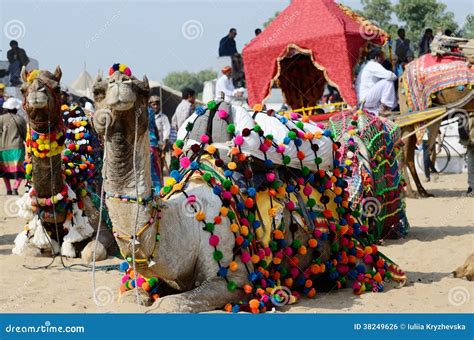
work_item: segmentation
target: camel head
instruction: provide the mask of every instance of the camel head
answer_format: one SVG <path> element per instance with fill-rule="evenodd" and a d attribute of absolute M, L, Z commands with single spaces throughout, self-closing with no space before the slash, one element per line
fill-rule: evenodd
<path fill-rule="evenodd" d="M 94 122 L 95 127 L 98 133 L 102 135 L 105 131 L 105 126 L 107 123 L 109 128 L 127 133 L 134 133 L 135 119 L 135 115 L 138 115 L 139 125 L 139 135 L 146 132 L 148 122 L 147 107 L 147 103 L 149 95 L 149 87 L 148 80 L 145 75 L 142 81 L 131 75 L 131 71 L 127 68 L 123 71 L 113 69 L 117 65 L 121 66 L 124 64 L 115 64 L 109 72 L 109 77 L 104 80 L 98 76 L 93 87 L 94 99 L 98 108 L 95 113 Z"/>
<path fill-rule="evenodd" d="M 40 132 L 47 132 L 48 126 L 55 127 L 61 117 L 60 114 L 60 82 L 62 74 L 61 68 L 58 65 L 54 73 L 44 70 L 33 70 L 27 74 L 25 67 L 22 68 L 21 75 L 23 82 L 22 91 L 24 98 L 24 107 L 29 119 L 30 124 L 33 129 Z"/>

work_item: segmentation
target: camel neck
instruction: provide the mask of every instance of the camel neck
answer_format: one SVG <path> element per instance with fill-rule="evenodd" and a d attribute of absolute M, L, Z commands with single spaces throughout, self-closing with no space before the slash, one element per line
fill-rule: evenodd
<path fill-rule="evenodd" d="M 134 136 L 129 136 L 121 131 L 112 133 L 107 137 L 105 162 L 103 170 L 105 181 L 105 190 L 108 196 L 121 196 L 136 197 L 138 188 L 138 197 L 145 198 L 151 196 L 151 180 L 150 149 L 148 134 L 146 133 L 139 136 L 135 148 L 134 145 Z"/>

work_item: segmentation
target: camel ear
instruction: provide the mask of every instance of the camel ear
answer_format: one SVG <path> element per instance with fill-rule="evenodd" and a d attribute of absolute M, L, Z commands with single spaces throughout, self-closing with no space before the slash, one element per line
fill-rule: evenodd
<path fill-rule="evenodd" d="M 62 75 L 62 71 L 59 65 L 58 65 L 55 70 L 53 75 L 56 81 L 59 82 L 60 82 Z"/>
<path fill-rule="evenodd" d="M 148 79 L 146 75 L 144 75 L 143 78 L 142 83 L 143 81 L 143 85 L 144 87 L 149 89 L 149 83 Z"/>
<path fill-rule="evenodd" d="M 27 81 L 27 75 L 26 66 L 22 66 L 21 71 L 21 78 L 24 83 L 28 82 Z"/>
<path fill-rule="evenodd" d="M 93 98 L 96 103 L 100 102 L 101 101 L 105 98 L 106 87 L 106 83 L 103 81 L 101 76 L 99 75 L 98 74 L 93 85 Z"/>

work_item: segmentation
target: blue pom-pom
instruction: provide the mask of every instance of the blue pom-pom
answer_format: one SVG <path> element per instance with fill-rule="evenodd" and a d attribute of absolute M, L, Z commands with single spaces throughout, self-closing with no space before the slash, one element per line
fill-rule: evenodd
<path fill-rule="evenodd" d="M 236 205 L 237 210 L 240 212 L 244 211 L 245 207 L 244 203 L 242 202 L 238 202 Z"/>
<path fill-rule="evenodd" d="M 359 265 L 355 267 L 355 271 L 356 269 L 358 273 L 365 273 L 365 266 L 363 265 Z"/>
<path fill-rule="evenodd" d="M 204 115 L 206 111 L 206 108 L 202 106 L 198 106 L 195 111 L 198 116 Z"/>
<path fill-rule="evenodd" d="M 298 138 L 297 137 L 294 141 L 294 144 L 298 147 L 300 147 L 302 144 L 302 140 Z"/>
<path fill-rule="evenodd" d="M 220 195 L 222 191 L 221 187 L 217 186 L 214 186 L 213 189 L 213 193 L 216 195 Z"/>
<path fill-rule="evenodd" d="M 251 282 L 253 282 L 258 278 L 256 273 L 254 272 L 250 273 L 248 275 L 248 280 Z"/>
<path fill-rule="evenodd" d="M 334 198 L 334 202 L 337 204 L 341 203 L 342 202 L 342 198 L 341 196 L 337 196 Z M 342 225 L 342 222 L 341 223 Z"/>
<path fill-rule="evenodd" d="M 195 161 L 193 161 L 192 163 L 191 161 L 190 167 L 192 170 L 196 170 L 199 169 L 199 163 Z"/>
<path fill-rule="evenodd" d="M 260 221 L 256 220 L 252 222 L 253 227 L 256 229 L 260 227 L 261 225 Z"/>
<path fill-rule="evenodd" d="M 136 285 L 135 280 L 131 280 L 130 282 L 130 286 L 133 287 L 137 286 Z"/>
<path fill-rule="evenodd" d="M 331 131 L 329 130 L 324 130 L 323 134 L 325 135 L 323 136 L 330 137 L 331 135 Z"/>
<path fill-rule="evenodd" d="M 317 215 L 315 211 L 309 211 L 308 214 L 309 218 L 312 220 L 316 219 L 317 217 Z"/>
<path fill-rule="evenodd" d="M 249 245 L 249 241 L 246 239 L 245 238 L 242 244 L 242 247 L 245 248 L 247 248 Z"/>
<path fill-rule="evenodd" d="M 231 170 L 225 170 L 224 172 L 224 176 L 227 177 L 232 177 L 233 171 Z"/>
<path fill-rule="evenodd" d="M 228 269 L 224 267 L 220 267 L 218 272 L 218 276 L 222 277 L 226 277 L 228 273 Z"/>
<path fill-rule="evenodd" d="M 178 182 L 180 181 L 182 177 L 178 170 L 173 170 L 170 172 L 170 176 L 176 180 Z"/>
<path fill-rule="evenodd" d="M 286 117 L 282 116 L 279 117 L 281 118 L 279 118 L 282 123 L 285 124 L 289 121 L 288 120 Z"/>
<path fill-rule="evenodd" d="M 456 87 L 458 88 L 457 89 L 460 91 L 464 91 L 465 87 L 464 85 L 460 85 Z"/>
<path fill-rule="evenodd" d="M 125 272 L 128 270 L 129 266 L 128 262 L 125 261 L 121 263 L 120 266 L 120 271 Z"/>
<path fill-rule="evenodd" d="M 273 167 L 273 161 L 269 159 L 266 159 L 264 163 L 266 167 L 270 168 Z"/>
<path fill-rule="evenodd" d="M 241 310 L 240 309 L 239 305 L 236 305 L 232 306 L 232 311 L 233 313 L 237 313 Z"/>
<path fill-rule="evenodd" d="M 302 275 L 300 275 L 297 280 L 297 284 L 300 285 L 304 285 L 306 280 L 304 276 Z"/>
<path fill-rule="evenodd" d="M 287 192 L 289 193 L 294 192 L 295 188 L 293 185 L 288 185 L 286 189 Z"/>
<path fill-rule="evenodd" d="M 256 189 L 252 187 L 249 187 L 247 190 L 247 192 L 248 196 L 253 197 L 256 195 Z"/>
<path fill-rule="evenodd" d="M 320 238 L 322 239 L 320 240 L 328 240 L 329 238 L 329 234 L 327 233 L 322 233 Z"/>
<path fill-rule="evenodd" d="M 283 139 L 283 143 L 286 145 L 288 145 L 290 143 L 291 139 L 288 137 L 286 137 Z"/>

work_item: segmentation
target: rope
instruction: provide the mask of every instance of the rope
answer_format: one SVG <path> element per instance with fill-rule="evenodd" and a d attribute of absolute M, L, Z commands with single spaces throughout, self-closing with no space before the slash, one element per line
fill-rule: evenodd
<path fill-rule="evenodd" d="M 134 287 L 136 294 L 136 301 L 139 306 L 140 304 L 140 298 L 137 283 L 136 285 L 137 279 L 138 274 L 136 269 L 135 252 L 136 238 L 139 215 L 140 204 L 137 198 L 136 205 L 136 213 L 134 229 L 134 235 L 133 233 L 134 238 L 132 241 L 132 257 L 133 263 L 132 263 L 135 276 L 134 281 L 135 279 L 135 287 Z M 138 183 L 136 161 L 136 152 L 138 136 L 138 116 L 142 113 L 140 108 L 137 110 L 135 110 L 135 131 L 134 135 L 133 156 L 133 167 L 135 183 L 135 194 L 138 199 Z"/>

